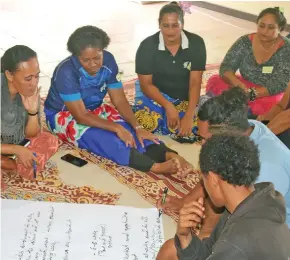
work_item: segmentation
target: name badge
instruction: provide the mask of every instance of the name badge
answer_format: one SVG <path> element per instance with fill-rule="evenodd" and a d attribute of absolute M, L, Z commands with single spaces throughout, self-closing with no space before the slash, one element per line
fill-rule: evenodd
<path fill-rule="evenodd" d="M 271 74 L 273 70 L 274 67 L 272 66 L 264 66 L 262 69 L 262 73 L 265 74 Z"/>

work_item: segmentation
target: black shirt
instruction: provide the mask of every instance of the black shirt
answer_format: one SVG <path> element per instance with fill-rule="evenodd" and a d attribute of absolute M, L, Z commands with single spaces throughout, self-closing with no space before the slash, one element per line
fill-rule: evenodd
<path fill-rule="evenodd" d="M 181 46 L 174 57 L 165 46 L 162 34 L 159 32 L 147 38 L 141 42 L 136 55 L 136 73 L 143 75 L 153 75 L 153 84 L 162 92 L 173 98 L 177 98 L 183 100 L 188 100 L 189 96 L 189 89 L 190 71 L 204 71 L 206 64 L 206 51 L 204 41 L 200 36 L 183 30 L 181 34 L 182 40 Z"/>

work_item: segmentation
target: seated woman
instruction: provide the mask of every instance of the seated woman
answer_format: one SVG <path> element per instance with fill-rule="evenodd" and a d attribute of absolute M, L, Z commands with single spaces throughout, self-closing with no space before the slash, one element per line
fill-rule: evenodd
<path fill-rule="evenodd" d="M 196 107 L 199 101 L 202 78 L 206 63 L 206 51 L 203 39 L 197 35 L 183 30 L 184 22 L 184 14 L 181 8 L 175 3 L 171 3 L 166 5 L 160 10 L 159 19 L 160 32 L 157 33 L 145 39 L 140 45 L 136 55 L 136 71 L 139 80 L 136 85 L 136 94 L 134 110 L 138 122 L 146 129 L 151 132 L 165 135 L 172 134 L 177 134 L 180 136 L 189 136 L 197 130 L 196 123 Z"/>
<path fill-rule="evenodd" d="M 290 82 L 288 86 L 288 87 L 281 101 L 271 108 L 271 110 L 267 113 L 258 117 L 257 120 L 264 122 L 273 133 L 276 134 L 279 139 L 290 149 Z"/>
<path fill-rule="evenodd" d="M 40 71 L 36 53 L 27 46 L 20 45 L 16 45 L 5 52 L 1 60 L 1 170 L 15 171 L 24 177 L 30 179 L 35 178 L 36 172 L 42 170 L 46 162 L 58 149 L 58 138 L 47 132 L 41 132 L 40 115 L 40 100 L 38 84 Z M 20 145 L 26 138 L 30 140 L 29 146 L 25 147 Z M 4 188 L 4 183 L 2 180 L 2 188 Z"/>
<path fill-rule="evenodd" d="M 112 54 L 104 49 L 109 45 L 110 39 L 104 31 L 94 26 L 84 26 L 76 30 L 69 38 L 67 48 L 72 54 L 58 65 L 54 71 L 48 96 L 45 102 L 45 108 L 46 120 L 52 131 L 62 139 L 100 156 L 110 159 L 118 164 L 131 167 L 146 172 L 150 170 L 155 173 L 164 173 L 169 174 L 178 173 L 183 176 L 192 170 L 189 164 L 173 151 L 158 141 L 157 137 L 143 129 L 137 122 L 133 112 L 125 96 L 119 77 L 117 64 Z M 102 102 L 108 92 L 113 106 Z"/>
<path fill-rule="evenodd" d="M 209 80 L 206 89 L 207 93 L 218 95 L 231 86 L 238 86 L 249 92 L 251 101 L 249 104 L 251 117 L 267 113 L 271 108 L 274 105 L 282 99 L 285 90 L 289 81 L 290 69 L 290 40 L 280 34 L 287 22 L 282 12 L 275 8 L 267 8 L 260 13 L 257 20 L 257 33 L 243 36 L 236 41 L 225 56 L 220 68 L 220 76 L 216 75 L 212 76 Z M 235 74 L 239 69 L 241 76 Z"/>

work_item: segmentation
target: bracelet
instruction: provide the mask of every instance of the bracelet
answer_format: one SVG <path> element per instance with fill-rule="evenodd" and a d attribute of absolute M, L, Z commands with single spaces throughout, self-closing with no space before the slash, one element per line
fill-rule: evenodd
<path fill-rule="evenodd" d="M 252 102 L 256 99 L 257 95 L 257 91 L 253 88 L 250 88 L 249 95 L 250 93 L 249 97 L 250 95 L 250 101 Z"/>
<path fill-rule="evenodd" d="M 135 127 L 135 130 L 142 129 L 143 129 L 143 126 L 139 125 Z"/>
<path fill-rule="evenodd" d="M 38 114 L 40 112 L 38 111 L 35 113 L 29 113 L 27 110 L 28 115 L 30 116 L 34 116 Z"/>

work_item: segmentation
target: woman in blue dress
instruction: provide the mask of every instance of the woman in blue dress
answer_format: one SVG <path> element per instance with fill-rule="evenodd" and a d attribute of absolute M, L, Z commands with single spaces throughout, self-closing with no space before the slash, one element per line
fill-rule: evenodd
<path fill-rule="evenodd" d="M 118 67 L 112 54 L 104 49 L 109 45 L 110 40 L 107 34 L 99 28 L 92 26 L 84 26 L 76 30 L 70 37 L 67 44 L 67 50 L 73 54 L 61 62 L 54 71 L 48 96 L 45 102 L 45 109 L 46 119 L 51 131 L 65 141 L 72 143 L 78 147 L 85 149 L 97 155 L 110 159 L 120 165 L 128 166 L 145 172 L 149 171 L 162 174 L 172 174 L 177 173 L 184 176 L 192 170 L 192 166 L 175 152 L 167 147 L 157 139 L 157 137 L 144 129 L 138 124 L 133 112 L 125 96 L 118 72 Z M 107 92 L 114 107 L 103 102 Z"/>

